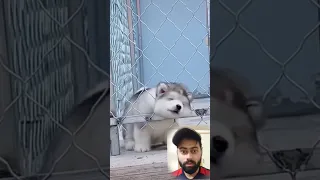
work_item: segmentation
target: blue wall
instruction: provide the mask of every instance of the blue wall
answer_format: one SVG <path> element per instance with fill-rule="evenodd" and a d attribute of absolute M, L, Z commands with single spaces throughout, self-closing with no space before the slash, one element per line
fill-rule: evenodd
<path fill-rule="evenodd" d="M 204 39 L 208 32 L 206 28 L 206 0 L 182 0 L 183 3 L 172 0 L 140 0 L 142 37 L 142 49 L 145 49 L 143 53 L 143 70 L 144 85 L 150 87 L 155 85 L 160 81 L 177 81 L 186 84 L 190 91 L 195 90 L 198 86 L 198 92 L 207 93 L 210 84 L 209 77 L 209 54 L 208 47 Z M 183 65 L 189 61 L 190 61 L 184 68 L 191 73 L 190 74 L 185 71 L 178 61 Z M 185 29 L 182 34 L 177 28 L 181 30 Z M 170 48 L 174 46 L 169 52 L 166 48 Z M 154 38 L 154 33 L 157 31 L 156 38 Z M 156 68 L 161 64 L 160 68 Z M 198 49 L 195 48 L 199 45 Z M 169 15 L 164 15 L 169 13 Z M 152 76 L 155 72 L 156 74 Z"/>

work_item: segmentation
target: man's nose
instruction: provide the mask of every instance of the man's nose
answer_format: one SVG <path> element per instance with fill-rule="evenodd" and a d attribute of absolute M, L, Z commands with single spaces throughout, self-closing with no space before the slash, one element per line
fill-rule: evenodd
<path fill-rule="evenodd" d="M 192 153 L 188 153 L 187 156 L 187 160 L 192 160 Z"/>

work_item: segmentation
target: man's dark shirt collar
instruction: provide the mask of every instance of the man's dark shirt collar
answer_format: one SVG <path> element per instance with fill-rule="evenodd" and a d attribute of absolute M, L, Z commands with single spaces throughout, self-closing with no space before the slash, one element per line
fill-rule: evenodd
<path fill-rule="evenodd" d="M 210 176 L 210 170 L 207 169 L 201 166 L 200 167 L 200 171 L 199 169 L 198 174 L 192 179 L 198 179 L 209 178 Z M 188 179 L 185 175 L 184 170 L 183 172 L 182 168 L 181 168 L 177 170 L 173 172 L 172 171 L 172 175 L 176 177 L 178 179 Z"/>

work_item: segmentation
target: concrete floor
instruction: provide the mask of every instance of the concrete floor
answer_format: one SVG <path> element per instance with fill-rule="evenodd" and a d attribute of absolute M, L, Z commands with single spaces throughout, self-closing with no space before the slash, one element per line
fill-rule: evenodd
<path fill-rule="evenodd" d="M 167 163 L 167 151 L 165 145 L 164 147 L 160 147 L 148 152 L 143 153 L 139 153 L 132 151 L 126 151 L 122 149 L 120 155 L 116 156 L 110 156 L 110 175 L 111 179 L 123 180 L 136 179 L 144 179 L 144 180 L 148 179 L 152 180 L 157 179 L 171 179 L 168 172 Z"/>
<path fill-rule="evenodd" d="M 163 148 L 158 148 L 149 152 L 139 153 L 132 151 L 126 151 L 122 149 L 121 150 L 120 155 L 114 156 L 110 156 L 110 168 L 117 168 L 134 166 L 139 165 L 147 165 L 157 163 L 167 163 L 167 152 L 166 147 L 161 147 Z"/>

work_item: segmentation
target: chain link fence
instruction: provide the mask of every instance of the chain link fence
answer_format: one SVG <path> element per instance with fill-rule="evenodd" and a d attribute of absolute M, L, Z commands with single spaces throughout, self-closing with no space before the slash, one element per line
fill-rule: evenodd
<path fill-rule="evenodd" d="M 254 85 L 255 90 L 261 90 L 259 94 L 253 94 L 260 97 L 265 103 L 271 123 L 273 118 L 279 121 L 283 118 L 291 118 L 286 123 L 286 128 L 290 129 L 296 122 L 295 119 L 305 120 L 307 122 L 300 122 L 300 129 L 310 121 L 310 118 L 301 118 L 310 115 L 315 115 L 312 117 L 319 120 L 319 102 L 318 79 L 313 78 L 311 83 L 308 78 L 313 77 L 312 72 L 317 70 L 311 69 L 313 65 L 319 67 L 319 64 L 316 65 L 312 63 L 318 61 L 319 51 L 319 1 L 312 0 L 306 1 L 250 1 L 237 1 L 217 0 L 211 2 L 211 16 L 212 20 L 211 27 L 213 30 L 211 35 L 213 39 L 211 46 L 210 59 L 211 66 L 231 66 L 248 77 Z M 318 135 L 313 139 L 318 139 L 308 148 L 302 148 L 298 147 L 286 150 L 273 151 L 271 147 L 261 144 L 261 148 L 267 153 L 269 157 L 279 169 L 279 172 L 268 172 L 271 173 L 288 173 L 292 179 L 300 179 L 299 175 L 305 171 L 319 169 L 319 160 L 318 151 L 320 141 Z M 305 12 L 305 16 L 300 16 L 297 18 L 293 15 L 298 11 Z M 279 74 L 275 73 L 271 68 L 279 68 Z M 305 179 L 319 179 L 319 176 L 315 177 L 313 176 Z M 272 178 L 270 177 L 259 176 L 257 179 Z M 282 137 L 275 137 L 274 141 L 278 141 Z M 297 69 L 293 71 L 293 67 L 295 63 Z M 309 65 L 310 71 L 304 71 Z M 288 26 L 286 33 L 282 31 Z M 300 138 L 304 138 L 303 134 L 299 134 Z M 298 36 L 299 41 L 293 41 Z M 285 129 L 282 129 L 284 137 L 285 135 Z M 242 179 L 252 179 L 247 176 Z M 277 47 L 281 51 L 275 51 Z M 229 58 L 236 61 L 228 61 Z M 277 128 L 284 128 L 283 125 Z M 286 6 L 288 2 L 291 6 Z M 295 25 L 290 27 L 290 23 Z M 267 36 L 272 33 L 272 37 Z M 267 65 L 267 61 L 272 63 Z M 260 79 L 253 81 L 258 77 Z M 309 161 L 313 161 L 311 165 Z M 259 89 L 263 87 L 267 88 Z"/>
<path fill-rule="evenodd" d="M 120 152 L 118 134 L 126 130 L 123 125 L 131 123 L 143 123 L 141 129 L 146 128 L 157 129 L 149 121 L 161 120 L 166 121 L 163 117 L 155 117 L 154 114 L 145 114 L 141 112 L 146 110 L 133 107 L 134 111 L 139 112 L 132 115 L 126 115 L 125 108 L 128 106 L 138 103 L 139 99 L 132 101 L 130 99 L 134 93 L 138 92 L 141 88 L 154 87 L 160 82 L 176 82 L 183 83 L 193 95 L 194 99 L 192 104 L 192 109 L 193 113 L 189 119 L 194 124 L 209 124 L 209 101 L 210 94 L 209 75 L 209 59 L 208 36 L 209 32 L 208 23 L 208 12 L 209 8 L 206 0 L 196 1 L 190 1 L 180 0 L 172 1 L 150 0 L 111 0 L 111 14 L 110 18 L 111 42 L 111 87 L 112 91 L 111 96 L 111 101 L 114 105 L 114 110 L 110 112 L 112 117 L 111 124 L 111 131 L 116 133 L 111 133 L 111 141 L 112 145 L 111 155 L 118 155 Z M 182 118 L 181 122 L 189 120 Z M 169 128 L 177 121 L 173 121 L 173 123 Z"/>
<path fill-rule="evenodd" d="M 102 108 L 108 109 L 109 100 L 105 104 L 102 98 L 107 96 L 109 85 L 107 81 L 109 77 L 109 54 L 108 50 L 109 44 L 109 26 L 108 22 L 109 6 L 108 1 L 99 1 L 77 0 L 72 1 L 56 0 L 14 0 L 10 1 L 0 1 L 0 64 L 1 95 L 0 132 L 0 178 L 7 177 L 14 177 L 14 179 L 29 179 L 25 177 L 39 175 L 40 179 L 48 179 L 54 173 L 68 171 L 87 171 L 91 169 L 96 169 L 107 179 L 107 171 L 103 168 L 109 164 L 109 146 L 109 141 L 96 141 L 100 144 L 90 143 L 88 137 L 106 139 L 100 136 L 109 137 L 108 130 L 109 123 L 104 122 L 107 115 Z M 87 102 L 91 94 L 99 95 L 95 102 Z M 100 131 L 98 126 L 103 126 Z"/>

